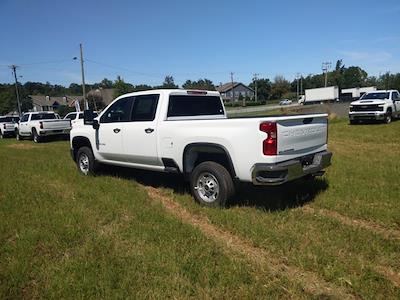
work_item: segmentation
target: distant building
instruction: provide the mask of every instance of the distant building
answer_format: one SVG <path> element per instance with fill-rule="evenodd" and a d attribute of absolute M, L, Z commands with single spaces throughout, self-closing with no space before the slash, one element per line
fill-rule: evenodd
<path fill-rule="evenodd" d="M 223 100 L 227 102 L 231 101 L 233 95 L 233 97 L 234 101 L 238 101 L 240 96 L 244 97 L 254 98 L 254 90 L 243 84 L 239 82 L 233 82 L 233 84 L 231 83 L 226 83 L 216 87 L 216 90 L 220 93 Z"/>
<path fill-rule="evenodd" d="M 57 96 L 35 95 L 29 95 L 29 97 L 32 101 L 34 111 L 53 111 L 57 109 L 61 106 L 65 106 L 74 107 L 74 104 L 75 100 L 79 101 L 83 100 L 83 96 Z"/>
<path fill-rule="evenodd" d="M 372 87 L 359 87 L 343 89 L 341 91 L 341 99 L 344 100 L 349 100 L 358 99 L 364 94 L 368 92 L 376 91 L 378 89 L 374 86 L 370 86 Z"/>
<path fill-rule="evenodd" d="M 32 101 L 33 107 L 33 111 L 52 111 L 57 110 L 61 106 L 75 107 L 75 101 L 79 101 L 81 104 L 81 109 L 83 109 L 82 103 L 83 99 L 83 96 L 72 96 L 68 95 L 64 96 L 57 96 L 35 95 L 29 95 L 29 97 Z M 90 104 L 94 101 L 98 104 L 98 108 L 100 109 L 106 106 L 114 100 L 114 93 L 115 89 L 96 89 L 88 92 L 86 97 Z"/>

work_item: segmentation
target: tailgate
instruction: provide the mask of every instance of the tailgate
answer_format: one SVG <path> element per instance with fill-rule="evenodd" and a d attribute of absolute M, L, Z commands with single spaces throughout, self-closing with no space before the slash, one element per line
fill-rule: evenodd
<path fill-rule="evenodd" d="M 60 130 L 69 129 L 71 128 L 70 121 L 71 120 L 50 120 L 46 121 L 41 121 L 43 124 L 43 129 L 46 130 Z"/>
<path fill-rule="evenodd" d="M 280 155 L 305 154 L 314 151 L 327 143 L 328 128 L 327 119 L 327 115 L 306 115 L 304 116 L 298 116 L 286 119 L 277 120 L 278 143 L 277 154 Z"/>
<path fill-rule="evenodd" d="M 4 124 L 5 128 L 3 128 L 7 131 L 14 131 L 15 127 L 15 124 L 13 123 L 6 123 Z"/>

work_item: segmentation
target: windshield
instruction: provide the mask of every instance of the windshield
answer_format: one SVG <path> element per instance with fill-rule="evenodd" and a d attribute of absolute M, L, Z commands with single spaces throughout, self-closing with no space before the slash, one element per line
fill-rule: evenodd
<path fill-rule="evenodd" d="M 39 114 L 32 114 L 31 119 L 32 120 L 41 120 L 52 119 L 56 119 L 56 117 L 54 113 L 41 113 Z"/>
<path fill-rule="evenodd" d="M 378 93 L 372 93 L 364 94 L 360 99 L 360 100 L 369 99 L 389 99 L 389 93 L 387 92 L 380 92 Z"/>

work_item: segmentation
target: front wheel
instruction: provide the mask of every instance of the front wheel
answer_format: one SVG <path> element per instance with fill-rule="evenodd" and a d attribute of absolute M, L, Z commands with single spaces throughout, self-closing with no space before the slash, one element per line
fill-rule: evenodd
<path fill-rule="evenodd" d="M 78 169 L 83 175 L 94 175 L 97 169 L 97 164 L 94 157 L 92 150 L 88 147 L 80 147 L 77 153 L 76 160 L 76 161 Z"/>
<path fill-rule="evenodd" d="M 388 112 L 385 117 L 384 122 L 387 124 L 391 123 L 392 120 L 392 116 L 391 112 Z"/>
<path fill-rule="evenodd" d="M 227 201 L 234 193 L 234 186 L 231 175 L 222 165 L 211 161 L 207 162 L 204 162 L 198 165 L 193 171 L 190 182 L 191 191 L 196 201 L 205 206 L 216 207 L 224 207 Z"/>

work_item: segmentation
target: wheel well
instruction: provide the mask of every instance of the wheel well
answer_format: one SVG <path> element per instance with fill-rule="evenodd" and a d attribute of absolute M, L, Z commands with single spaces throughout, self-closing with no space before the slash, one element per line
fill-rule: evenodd
<path fill-rule="evenodd" d="M 76 160 L 76 156 L 78 151 L 80 148 L 85 146 L 90 148 L 92 150 L 91 144 L 88 138 L 77 136 L 79 137 L 74 137 L 72 141 L 72 148 L 73 150 L 72 155 L 73 153 L 73 159 Z"/>
<path fill-rule="evenodd" d="M 190 175 L 195 167 L 201 163 L 207 161 L 212 161 L 220 164 L 225 167 L 232 177 L 232 178 L 236 178 L 236 174 L 234 168 L 231 158 L 227 150 L 222 146 L 217 144 L 201 143 L 197 143 L 195 144 L 191 144 L 185 147 L 183 158 L 183 172 L 186 179 L 189 179 Z"/>
<path fill-rule="evenodd" d="M 388 108 L 387 109 L 387 113 L 390 113 L 388 112 L 392 113 L 392 108 L 390 107 Z"/>

